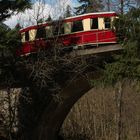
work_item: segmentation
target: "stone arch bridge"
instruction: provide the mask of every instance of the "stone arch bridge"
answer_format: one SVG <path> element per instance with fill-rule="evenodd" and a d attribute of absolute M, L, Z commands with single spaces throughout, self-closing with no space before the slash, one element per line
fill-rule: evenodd
<path fill-rule="evenodd" d="M 45 98 L 45 91 L 41 90 L 42 94 L 41 96 L 38 92 L 40 90 L 36 87 L 34 86 L 33 88 L 32 83 L 25 83 L 25 87 L 30 85 L 29 93 L 31 93 L 31 95 L 28 95 L 28 91 L 26 91 L 26 96 L 30 96 L 33 100 L 32 104 L 25 103 L 25 101 L 21 100 L 20 105 L 21 103 L 19 115 L 20 113 L 19 119 L 22 124 L 24 124 L 21 129 L 21 135 L 21 140 L 57 140 L 58 138 L 59 131 L 67 115 L 72 107 L 78 99 L 92 88 L 93 88 L 90 83 L 90 81 L 93 77 L 87 71 L 86 75 L 79 75 L 74 79 L 67 84 L 66 85 L 61 91 L 58 96 L 53 96 L 49 95 L 46 97 L 48 98 L 43 100 L 42 102 L 40 96 Z M 98 53 L 94 50 L 89 50 L 91 51 L 80 51 L 73 54 L 75 55 L 83 55 L 96 54 Z M 100 49 L 99 52 L 106 52 L 120 50 L 120 46 L 116 46 L 116 48 L 109 49 L 109 51 L 107 47 L 105 50 Z M 19 82 L 14 84 L 19 87 L 19 86 L 24 83 L 22 83 Z M 19 76 L 22 80 L 26 78 L 23 72 L 22 77 Z M 0 85 L 2 86 L 0 87 L 5 88 L 6 87 L 5 83 Z M 41 104 L 43 104 L 43 108 L 37 106 Z M 18 77 L 18 75 L 15 75 L 15 77 Z M 33 95 L 37 95 L 35 96 L 31 96 Z"/>

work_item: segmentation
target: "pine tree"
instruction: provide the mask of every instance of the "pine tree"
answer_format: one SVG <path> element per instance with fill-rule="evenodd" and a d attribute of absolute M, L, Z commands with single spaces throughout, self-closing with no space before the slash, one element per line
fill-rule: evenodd
<path fill-rule="evenodd" d="M 64 13 L 64 17 L 68 17 L 72 16 L 71 8 L 70 5 L 67 5 L 65 15 Z"/>
<path fill-rule="evenodd" d="M 45 21 L 43 20 L 45 19 L 41 18 L 37 20 L 37 24 L 43 23 Z"/>
<path fill-rule="evenodd" d="M 81 5 L 75 8 L 76 11 L 75 14 L 78 15 L 91 12 L 97 12 L 102 10 L 104 6 L 102 4 L 102 0 L 78 0 L 78 1 Z"/>
<path fill-rule="evenodd" d="M 105 64 L 104 74 L 103 78 L 100 82 L 101 84 L 101 81 L 106 84 L 115 84 L 119 81 L 123 81 L 125 79 L 134 79 L 140 81 L 140 41 L 139 42 L 140 38 L 140 7 L 139 9 L 133 8 L 126 14 L 120 16 L 116 24 L 120 24 L 116 26 L 117 32 L 119 32 L 119 38 L 121 39 L 121 43 L 122 43 L 122 39 L 125 39 L 123 40 L 124 48 L 125 48 L 122 52 L 122 53 L 115 55 L 113 55 L 113 62 L 108 64 L 108 63 Z"/>
<path fill-rule="evenodd" d="M 14 12 L 24 11 L 26 8 L 30 8 L 31 4 L 31 0 L 0 0 L 0 22 L 1 22 L 7 18 L 9 18 L 13 13 L 14 15 Z"/>
<path fill-rule="evenodd" d="M 44 21 L 48 22 L 53 20 L 52 19 L 50 15 L 49 15 L 47 19 Z"/>
<path fill-rule="evenodd" d="M 7 39 L 6 41 L 6 35 L 10 29 L 11 28 L 7 28 L 9 27 L 4 24 L 4 23 L 0 23 L 0 49 L 1 51 L 4 47 L 5 49 Z"/>

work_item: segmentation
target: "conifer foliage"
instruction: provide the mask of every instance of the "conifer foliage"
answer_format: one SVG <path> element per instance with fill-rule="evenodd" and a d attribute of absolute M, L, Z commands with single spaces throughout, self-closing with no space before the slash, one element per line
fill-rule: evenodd
<path fill-rule="evenodd" d="M 4 58 L 5 54 L 7 56 L 15 55 L 16 49 L 21 45 L 20 42 L 19 29 L 21 28 L 20 25 L 17 24 L 15 27 L 16 28 L 11 29 L 4 24 L 0 24 L 0 57 L 2 54 Z"/>
<path fill-rule="evenodd" d="M 104 6 L 103 7 L 102 0 L 78 0 L 78 1 L 81 5 L 75 8 L 76 12 L 75 11 L 76 15 L 78 15 L 91 12 L 97 12 L 102 10 Z"/>
<path fill-rule="evenodd" d="M 140 47 L 139 49 L 140 43 L 140 20 L 140 8 L 132 8 L 127 14 L 120 16 L 120 17 L 116 24 L 117 32 L 120 34 L 118 35 L 120 38 L 121 44 L 123 43 L 124 48 L 125 48 L 123 52 L 117 55 L 113 55 L 114 60 L 113 63 L 109 63 L 105 65 L 104 76 L 102 81 L 104 81 L 104 83 L 115 84 L 115 83 L 124 79 L 129 79 L 133 80 L 134 79 L 139 81 L 140 79 Z"/>
<path fill-rule="evenodd" d="M 64 17 L 68 17 L 72 16 L 72 9 L 69 4 L 68 6 L 67 4 L 65 15 L 64 13 Z"/>
<path fill-rule="evenodd" d="M 0 22 L 11 16 L 14 12 L 24 11 L 26 8 L 30 8 L 31 4 L 31 1 L 29 0 L 0 0 Z"/>

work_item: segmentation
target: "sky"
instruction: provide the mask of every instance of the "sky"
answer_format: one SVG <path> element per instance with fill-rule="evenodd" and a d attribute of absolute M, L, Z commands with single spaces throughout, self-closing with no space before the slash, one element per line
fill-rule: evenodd
<path fill-rule="evenodd" d="M 63 15 L 64 12 L 68 4 L 69 5 L 72 7 L 76 7 L 78 4 L 77 0 L 45 0 L 44 4 L 40 4 L 39 2 L 40 0 L 36 1 L 38 0 L 32 0 L 33 4 L 32 9 L 29 9 L 25 11 L 22 13 L 18 13 L 18 14 L 16 13 L 4 22 L 7 25 L 12 28 L 14 28 L 17 23 L 19 23 L 24 27 L 29 26 L 35 24 L 36 24 L 36 20 L 38 16 L 36 15 L 39 15 L 39 18 L 47 19 L 48 15 L 51 15 L 52 18 L 55 19 L 62 15 Z M 44 1 L 44 0 L 41 0 L 43 1 Z"/>
<path fill-rule="evenodd" d="M 68 4 L 69 5 L 73 8 L 79 5 L 78 0 L 32 0 L 33 5 L 32 8 L 27 10 L 22 13 L 15 14 L 5 21 L 4 23 L 8 25 L 9 27 L 14 28 L 17 23 L 21 23 L 19 24 L 23 27 L 25 27 L 36 24 L 37 15 L 39 15 L 39 18 L 46 19 L 47 19 L 48 15 L 52 15 L 50 16 L 54 19 L 57 19 L 58 17 L 63 15 Z M 111 6 L 115 8 L 115 5 L 119 6 L 118 5 L 116 0 L 112 0 Z M 40 5 L 39 1 L 45 1 L 44 5 Z M 129 8 L 125 9 L 127 11 L 128 9 Z M 113 10 L 115 10 L 114 8 Z M 37 14 L 38 13 L 40 14 Z"/>

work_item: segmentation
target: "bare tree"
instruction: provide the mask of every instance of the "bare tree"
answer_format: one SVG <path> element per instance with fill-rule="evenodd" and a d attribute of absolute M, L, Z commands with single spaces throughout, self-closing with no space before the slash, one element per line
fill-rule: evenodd
<path fill-rule="evenodd" d="M 136 5 L 137 1 L 135 0 L 118 0 L 114 2 L 113 3 L 113 8 L 115 8 L 117 12 L 121 13 L 122 14 L 123 14 L 133 7 L 136 7 L 137 3 Z"/>
<path fill-rule="evenodd" d="M 122 102 L 123 98 L 122 100 L 123 96 L 123 89 L 124 87 L 123 86 L 124 82 L 118 82 L 118 84 L 116 90 L 115 96 L 116 108 L 116 126 L 117 124 L 116 129 L 116 140 L 121 140 L 121 136 L 122 134 L 121 135 L 122 131 L 122 111 L 123 103 Z"/>
<path fill-rule="evenodd" d="M 4 133 L 0 136 L 2 136 L 9 139 L 9 140 L 13 140 L 16 134 L 17 134 L 18 128 L 18 127 L 17 110 L 19 94 L 20 93 L 20 89 L 13 89 L 7 88 L 7 89 L 2 91 L 1 89 L 0 94 L 1 100 L 0 98 L 1 104 L 0 103 L 1 112 L 0 110 L 1 118 L 1 124 L 2 122 L 0 129 L 3 131 L 1 132 L 0 133 Z"/>

